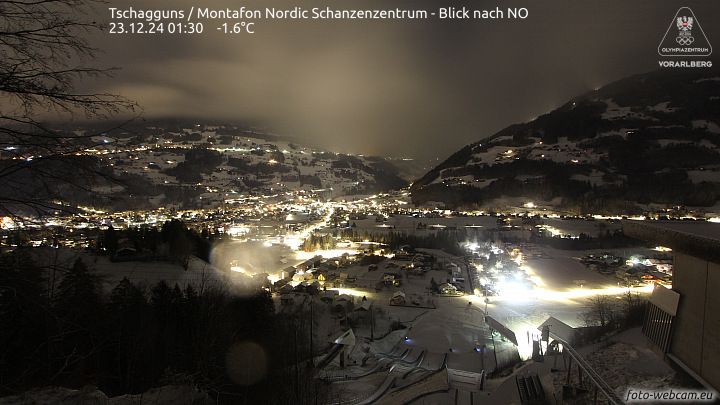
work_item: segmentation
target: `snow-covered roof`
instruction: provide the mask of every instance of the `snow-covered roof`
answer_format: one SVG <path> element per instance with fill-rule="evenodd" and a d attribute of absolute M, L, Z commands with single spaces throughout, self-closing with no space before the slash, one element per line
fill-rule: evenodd
<path fill-rule="evenodd" d="M 572 343 L 575 331 L 574 328 L 559 320 L 553 317 L 550 317 L 537 328 L 541 331 L 545 326 L 549 327 L 550 334 L 564 340 L 569 343 Z"/>
<path fill-rule="evenodd" d="M 369 311 L 372 304 L 368 301 L 362 301 L 362 304 L 355 310 L 358 311 Z"/>
<path fill-rule="evenodd" d="M 346 331 L 341 331 L 331 336 L 328 341 L 331 343 L 346 345 L 351 346 L 355 345 L 356 341 L 356 338 L 351 328 Z"/>

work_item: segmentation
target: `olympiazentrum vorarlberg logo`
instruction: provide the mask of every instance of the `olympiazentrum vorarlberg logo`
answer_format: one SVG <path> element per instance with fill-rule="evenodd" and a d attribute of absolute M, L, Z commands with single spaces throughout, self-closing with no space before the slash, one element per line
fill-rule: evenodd
<path fill-rule="evenodd" d="M 678 10 L 658 48 L 658 53 L 664 57 L 702 57 L 709 56 L 712 52 L 712 48 L 695 15 L 689 7 L 683 7 Z M 659 61 L 660 67 L 711 67 L 712 63 L 708 60 L 667 60 L 663 61 Z"/>

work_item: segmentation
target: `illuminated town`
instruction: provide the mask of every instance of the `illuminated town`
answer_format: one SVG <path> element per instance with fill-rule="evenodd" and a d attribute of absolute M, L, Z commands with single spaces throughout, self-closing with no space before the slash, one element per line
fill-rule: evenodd
<path fill-rule="evenodd" d="M 461 3 L 348 1 L 329 6 L 318 0 L 272 2 L 165 1 L 87 0 L 0 0 L 0 405 L 253 404 L 338 405 L 618 405 L 634 403 L 716 403 L 720 392 L 720 149 L 720 71 L 711 62 L 720 2 L 695 2 L 692 9 L 662 2 L 529 2 L 522 7 Z"/>
<path fill-rule="evenodd" d="M 624 231 L 631 223 L 655 223 L 670 229 L 713 234 L 718 217 L 710 211 L 671 207 L 633 215 L 575 215 L 547 201 L 510 198 L 485 209 L 464 210 L 448 209 L 441 203 L 415 204 L 408 187 L 371 194 L 361 192 L 377 179 L 366 157 L 330 153 L 279 140 L 265 141 L 266 134 L 219 136 L 223 128 L 199 126 L 165 135 L 157 133 L 131 147 L 117 148 L 122 142 L 110 137 L 94 137 L 93 145 L 74 154 L 96 158 L 117 176 L 145 186 L 125 204 L 146 206 L 142 209 L 95 208 L 57 199 L 41 216 L 3 216 L 0 244 L 5 254 L 29 250 L 41 265 L 63 267 L 81 259 L 102 277 L 104 291 L 112 291 L 125 282 L 157 288 L 163 283 L 179 288 L 220 289 L 242 297 L 263 293 L 271 298 L 276 316 L 290 318 L 303 335 L 303 357 L 314 370 L 306 376 L 329 385 L 319 391 L 329 402 L 354 403 L 392 399 L 407 387 L 416 397 L 430 394 L 441 401 L 454 392 L 462 402 L 473 401 L 482 392 L 504 391 L 508 373 L 558 350 L 542 333 L 550 329 L 556 343 L 582 345 L 621 327 L 642 322 L 644 304 L 656 288 L 673 289 L 673 249 L 626 237 Z M 101 177 L 94 187 L 103 202 L 122 201 L 127 186 L 104 183 Z M 43 156 L 29 155 L 20 147 L 8 147 L 6 156 L 28 163 Z M 209 168 L 190 174 L 178 168 L 191 167 L 197 158 L 215 161 Z M 600 386 L 601 395 L 610 403 L 617 399 L 613 392 Z M 412 170 L 411 159 L 389 161 Z M 640 373 L 629 384 L 650 378 Z M 500 151 L 495 159 L 505 159 L 509 153 Z M 466 184 L 449 178 L 448 186 Z M 182 199 L 169 199 L 170 195 L 187 195 Z M 603 371 L 604 362 L 593 365 Z"/>
<path fill-rule="evenodd" d="M 587 325 L 588 300 L 607 296 L 621 304 L 636 296 L 646 300 L 656 284 L 671 288 L 673 262 L 671 249 L 624 242 L 613 248 L 566 250 L 561 244 L 586 242 L 588 246 L 603 239 L 610 247 L 622 228 L 622 221 L 641 221 L 645 218 L 561 216 L 530 201 L 505 213 L 465 212 L 413 206 L 406 190 L 364 196 L 327 198 L 322 192 L 301 190 L 270 195 L 242 196 L 231 195 L 215 208 L 184 210 L 159 208 L 147 211 L 102 212 L 86 208 L 76 215 L 59 215 L 41 223 L 4 217 L 2 237 L 5 251 L 23 245 L 60 250 L 63 257 L 83 257 L 110 281 L 125 278 L 138 283 L 155 283 L 162 279 L 178 284 L 211 280 L 246 295 L 259 288 L 270 292 L 279 313 L 315 312 L 317 328 L 304 332 L 313 336 L 312 354 L 319 364 L 319 378 L 335 382 L 340 376 L 369 374 L 374 368 L 393 380 L 397 375 L 364 364 L 370 360 L 395 364 L 392 355 L 374 354 L 373 341 L 401 337 L 392 353 L 412 351 L 415 361 L 405 360 L 404 373 L 416 370 L 418 379 L 445 366 L 472 377 L 450 379 L 450 385 L 481 384 L 493 373 L 533 357 L 533 344 L 539 342 L 542 323 L 552 318 L 580 330 Z M 160 230 L 173 220 L 213 242 L 205 263 L 189 244 L 179 260 L 172 242 L 146 245 L 137 235 Z M 356 343 L 364 342 L 371 352 L 353 351 L 341 362 L 338 350 L 324 356 L 332 336 L 351 329 Z M 354 401 L 371 393 L 359 389 L 348 396 L 342 401 Z M 473 353 L 477 361 L 466 362 L 466 354 Z M 361 312 L 371 311 L 370 320 Z M 484 347 L 496 354 L 489 357 Z"/>

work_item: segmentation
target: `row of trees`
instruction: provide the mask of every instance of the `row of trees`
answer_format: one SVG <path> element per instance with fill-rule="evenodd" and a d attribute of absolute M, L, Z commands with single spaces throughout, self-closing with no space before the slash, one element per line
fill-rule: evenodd
<path fill-rule="evenodd" d="M 111 225 L 100 234 L 95 246 L 95 251 L 100 254 L 114 255 L 121 247 L 130 247 L 136 250 L 142 256 L 154 255 L 158 258 L 165 258 L 187 267 L 190 255 L 196 256 L 203 260 L 208 261 L 212 247 L 212 243 L 223 236 L 216 233 L 212 233 L 206 229 L 200 232 L 188 228 L 182 220 L 173 219 L 164 223 L 161 229 L 146 227 L 135 227 L 124 230 L 114 229 Z M 121 246 L 120 241 L 124 241 L 125 246 Z"/>
<path fill-rule="evenodd" d="M 208 392 L 221 402 L 286 403 L 300 388 L 290 383 L 293 363 L 309 353 L 306 340 L 290 334 L 283 334 L 287 321 L 275 317 L 273 303 L 268 293 L 260 292 L 250 296 L 238 295 L 219 285 L 171 285 L 162 280 L 151 286 L 138 285 L 126 279 L 121 280 L 108 295 L 103 278 L 78 259 L 69 268 L 36 266 L 31 250 L 20 249 L 0 257 L 0 389 L 0 395 L 22 392 L 34 386 L 59 385 L 78 388 L 91 383 L 110 395 L 143 392 L 162 383 L 168 375 L 179 375 Z M 263 363 L 253 366 L 253 380 L 236 380 L 237 367 L 247 367 L 251 355 L 242 351 L 248 344 L 263 352 Z"/>
<path fill-rule="evenodd" d="M 586 343 L 592 342 L 604 334 L 617 330 L 621 330 L 641 325 L 643 322 L 646 310 L 647 300 L 642 297 L 636 292 L 629 291 L 619 296 L 604 294 L 598 294 L 587 299 L 585 306 L 585 311 L 578 317 L 584 322 L 586 326 L 593 327 L 584 331 L 584 334 L 579 338 Z"/>
<path fill-rule="evenodd" d="M 304 250 L 309 251 L 335 248 L 335 238 L 357 242 L 365 241 L 382 243 L 392 250 L 408 245 L 419 248 L 439 249 L 455 255 L 462 255 L 466 254 L 461 245 L 467 241 L 487 240 L 489 236 L 487 231 L 480 229 L 470 229 L 444 230 L 424 235 L 402 232 L 391 231 L 385 234 L 370 233 L 366 231 L 362 233 L 350 228 L 348 229 L 336 230 L 324 236 L 312 234 L 305 241 L 303 245 Z"/>
<path fill-rule="evenodd" d="M 546 233 L 539 234 L 535 232 L 531 233 L 529 242 L 553 247 L 557 249 L 574 250 L 609 249 L 613 249 L 639 245 L 639 241 L 624 235 L 621 229 L 611 231 L 607 229 L 596 236 L 591 236 L 584 233 L 580 233 L 577 238 L 568 238 L 560 236 L 553 236 Z M 517 242 L 517 238 L 503 237 L 503 241 L 508 242 Z"/>
<path fill-rule="evenodd" d="M 323 236 L 319 235 L 311 234 L 304 241 L 302 246 L 303 250 L 307 252 L 311 252 L 319 250 L 330 250 L 335 248 L 336 242 L 334 238 L 329 234 Z"/>
<path fill-rule="evenodd" d="M 636 173 L 625 176 L 626 180 L 620 181 L 620 177 L 610 174 L 604 176 L 609 180 L 618 179 L 618 183 L 592 184 L 588 181 L 571 180 L 553 175 L 534 179 L 520 180 L 510 177 L 499 178 L 482 189 L 471 185 L 450 185 L 442 183 L 434 183 L 415 190 L 412 195 L 414 203 L 419 204 L 429 201 L 437 201 L 445 203 L 448 207 L 479 209 L 484 202 L 505 196 L 534 198 L 548 200 L 558 197 L 563 198 L 559 208 L 579 215 L 596 214 L 625 214 L 630 215 L 643 212 L 637 204 L 648 204 L 653 203 L 669 205 L 711 206 L 720 199 L 720 187 L 717 183 L 709 182 L 692 183 L 686 171 L 673 170 L 659 173 Z"/>

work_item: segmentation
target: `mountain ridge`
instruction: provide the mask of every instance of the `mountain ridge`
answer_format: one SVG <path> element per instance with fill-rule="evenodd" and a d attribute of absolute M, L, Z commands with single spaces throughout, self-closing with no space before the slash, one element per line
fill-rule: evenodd
<path fill-rule="evenodd" d="M 646 204 L 711 206 L 720 199 L 720 125 L 720 70 L 715 68 L 699 71 L 675 71 L 663 70 L 630 76 L 573 98 L 556 109 L 529 122 L 511 125 L 495 134 L 465 146 L 413 183 L 410 190 L 415 205 L 433 202 L 441 203 L 450 208 L 485 208 L 497 198 L 516 197 L 544 200 L 560 200 L 560 208 L 579 214 L 618 213 L 637 213 Z"/>
<path fill-rule="evenodd" d="M 53 129 L 59 138 L 72 139 L 72 153 L 59 154 L 50 158 L 32 145 L 12 145 L 0 151 L 0 166 L 19 165 L 35 167 L 34 171 L 20 171 L 13 177 L 5 180 L 24 186 L 4 191 L 9 199 L 31 202 L 22 210 L 22 204 L 12 204 L 11 211 L 26 215 L 36 211 L 71 211 L 80 206 L 112 211 L 146 209 L 161 207 L 180 209 L 215 208 L 242 198 L 276 195 L 280 198 L 293 198 L 293 194 L 318 195 L 324 198 L 350 194 L 371 194 L 405 187 L 420 171 L 412 161 L 380 157 L 337 153 L 301 145 L 291 137 L 266 133 L 264 129 L 248 125 L 212 124 L 188 120 L 150 120 L 115 126 L 107 123 L 65 124 Z M 64 174 L 58 181 L 35 174 L 48 171 Z"/>

